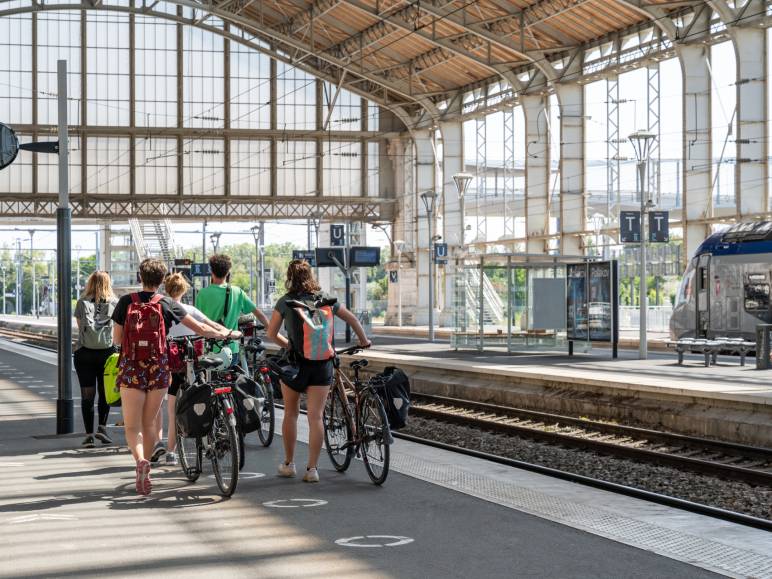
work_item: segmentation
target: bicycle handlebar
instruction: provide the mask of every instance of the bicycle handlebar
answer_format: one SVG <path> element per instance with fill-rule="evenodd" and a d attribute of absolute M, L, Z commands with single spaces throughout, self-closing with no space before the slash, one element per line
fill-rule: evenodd
<path fill-rule="evenodd" d="M 358 344 L 342 350 L 336 351 L 336 355 L 352 355 L 362 351 L 371 346 L 363 346 Z"/>

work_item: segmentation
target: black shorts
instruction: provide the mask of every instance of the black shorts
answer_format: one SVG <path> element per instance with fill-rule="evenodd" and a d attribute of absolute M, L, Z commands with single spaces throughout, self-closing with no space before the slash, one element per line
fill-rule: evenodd
<path fill-rule="evenodd" d="M 185 373 L 181 372 L 173 372 L 172 375 L 171 384 L 168 389 L 168 395 L 177 396 L 180 388 L 185 382 Z"/>
<path fill-rule="evenodd" d="M 298 361 L 299 371 L 297 378 L 286 385 L 297 392 L 305 392 L 309 386 L 328 386 L 332 385 L 334 375 L 333 360 L 321 361 L 310 361 L 302 359 Z"/>

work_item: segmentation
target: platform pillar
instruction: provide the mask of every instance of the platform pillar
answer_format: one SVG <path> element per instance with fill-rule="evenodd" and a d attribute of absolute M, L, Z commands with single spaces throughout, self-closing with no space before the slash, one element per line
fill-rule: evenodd
<path fill-rule="evenodd" d="M 737 57 L 737 124 L 735 182 L 737 213 L 740 217 L 749 216 L 757 217 L 769 210 L 767 181 L 768 167 L 767 155 L 768 143 L 766 127 L 768 106 L 767 97 L 767 28 L 732 25 L 730 29 Z M 750 11 L 763 13 L 764 3 L 752 0 L 745 13 Z"/>
<path fill-rule="evenodd" d="M 548 206 L 550 163 L 549 138 L 549 97 L 545 95 L 522 95 L 521 100 L 525 116 L 526 134 L 525 203 L 527 248 L 527 253 L 538 254 L 546 253 L 547 242 L 545 236 L 548 232 Z"/>
<path fill-rule="evenodd" d="M 447 264 L 443 267 L 437 267 L 440 280 L 440 301 L 442 308 L 439 319 L 439 325 L 445 327 L 453 326 L 455 317 L 454 313 L 453 300 L 457 269 L 454 257 L 465 252 L 464 235 L 465 220 L 462 211 L 463 204 L 459 196 L 458 190 L 452 176 L 464 170 L 463 149 L 464 138 L 463 133 L 463 122 L 456 121 L 452 122 L 441 123 L 440 128 L 443 140 L 442 177 L 442 182 L 443 242 L 448 243 L 448 253 L 450 257 Z"/>
<path fill-rule="evenodd" d="M 684 226 L 684 247 L 682 258 L 685 264 L 710 232 L 710 228 L 704 220 L 709 216 L 712 165 L 704 160 L 712 158 L 711 145 L 711 91 L 709 63 L 709 45 L 700 44 L 678 44 L 677 50 L 683 69 L 683 152 L 684 168 L 683 172 L 682 219 Z M 696 29 L 704 29 L 708 26 L 707 22 L 694 24 Z"/>
<path fill-rule="evenodd" d="M 436 163 L 434 138 L 432 130 L 414 131 L 416 159 L 416 187 L 413 205 L 416 222 L 416 248 L 415 255 L 417 274 L 415 325 L 427 325 L 429 316 L 429 267 L 431 267 L 430 250 L 432 243 L 429 237 L 429 224 L 419 195 L 428 190 L 434 190 L 438 193 L 437 208 L 443 201 L 441 197 L 442 189 L 437 189 L 436 176 Z M 436 285 L 437 275 L 432 277 Z M 436 300 L 435 302 L 435 320 L 436 316 Z M 436 217 L 436 211 L 432 214 Z"/>
<path fill-rule="evenodd" d="M 586 211 L 584 189 L 584 87 L 576 83 L 557 83 L 555 87 L 560 108 L 561 141 L 560 148 L 560 253 L 567 255 L 581 255 L 583 250 L 580 232 L 585 231 Z"/>

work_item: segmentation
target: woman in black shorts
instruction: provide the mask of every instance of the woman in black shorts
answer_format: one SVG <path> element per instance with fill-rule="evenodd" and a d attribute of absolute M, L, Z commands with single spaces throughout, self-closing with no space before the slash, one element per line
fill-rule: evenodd
<path fill-rule="evenodd" d="M 294 325 L 298 323 L 297 316 L 291 312 L 286 300 L 308 301 L 320 297 L 320 287 L 313 275 L 310 265 L 305 260 L 294 260 L 289 264 L 285 286 L 287 292 L 276 304 L 267 331 L 268 337 L 284 348 L 291 349 L 295 355 L 300 371 L 296 380 L 289 385 L 282 382 L 281 386 L 284 403 L 284 418 L 282 424 L 282 438 L 286 458 L 277 471 L 281 477 L 292 477 L 296 475 L 294 456 L 297 434 L 297 423 L 300 407 L 300 395 L 305 392 L 307 401 L 307 415 L 309 427 L 308 463 L 303 479 L 307 482 L 319 482 L 317 464 L 323 442 L 323 411 L 328 393 L 333 381 L 333 352 L 327 359 L 317 360 L 307 359 L 304 355 L 304 345 L 291 343 L 287 338 L 278 333 L 283 323 L 289 337 L 298 333 Z M 371 344 L 357 318 L 342 305 L 335 303 L 332 307 L 333 314 L 349 324 L 356 334 L 362 347 L 369 347 Z"/>

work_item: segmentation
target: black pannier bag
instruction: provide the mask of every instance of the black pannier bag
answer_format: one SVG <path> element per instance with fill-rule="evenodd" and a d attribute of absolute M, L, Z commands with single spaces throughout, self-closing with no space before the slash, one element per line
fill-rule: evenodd
<path fill-rule="evenodd" d="M 257 383 L 249 377 L 242 375 L 236 381 L 234 391 L 234 398 L 236 409 L 238 430 L 243 434 L 247 434 L 255 431 L 259 429 L 261 425 L 261 418 L 262 408 L 264 400 L 258 396 L 263 393 Z"/>
<path fill-rule="evenodd" d="M 405 426 L 407 421 L 410 404 L 410 385 L 408 377 L 401 369 L 394 367 L 386 367 L 383 372 L 375 376 L 375 379 L 384 385 L 376 389 L 383 401 L 390 427 L 393 430 L 397 430 Z"/>
<path fill-rule="evenodd" d="M 177 398 L 176 405 L 176 427 L 184 437 L 192 438 L 205 436 L 211 430 L 214 418 L 214 407 L 213 394 L 211 386 L 202 384 L 190 386 L 181 392 Z"/>

